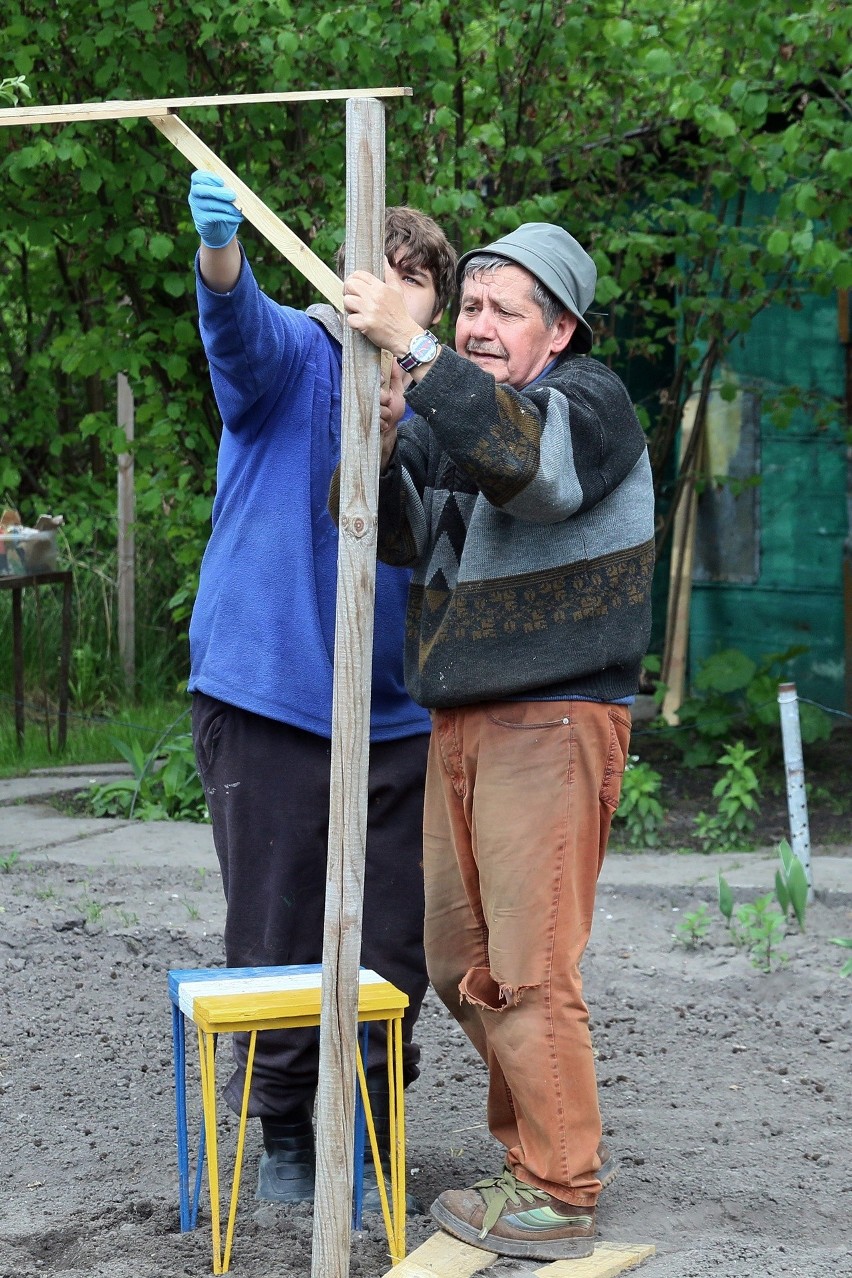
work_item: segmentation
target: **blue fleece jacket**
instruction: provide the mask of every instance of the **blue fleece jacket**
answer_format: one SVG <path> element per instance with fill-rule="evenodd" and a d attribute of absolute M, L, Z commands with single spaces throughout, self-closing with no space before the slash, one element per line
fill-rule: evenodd
<path fill-rule="evenodd" d="M 202 561 L 199 589 L 190 625 L 191 672 L 189 686 L 236 707 L 330 737 L 338 532 L 327 511 L 328 487 L 340 454 L 341 346 L 318 319 L 274 302 L 261 292 L 244 257 L 240 278 L 230 294 L 213 293 L 196 274 L 201 333 L 224 429 L 219 450 L 212 533 Z M 429 716 L 407 696 L 403 674 L 404 622 L 410 573 L 379 563 L 377 569 L 371 722 L 371 738 L 380 742 L 429 732 Z"/>

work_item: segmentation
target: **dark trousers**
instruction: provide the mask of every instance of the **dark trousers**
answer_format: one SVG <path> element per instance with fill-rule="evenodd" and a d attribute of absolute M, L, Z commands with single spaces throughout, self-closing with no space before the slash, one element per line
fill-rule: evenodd
<path fill-rule="evenodd" d="M 207 799 L 226 900 L 225 955 L 229 967 L 316 963 L 322 959 L 330 781 L 330 744 L 325 738 L 230 706 L 197 692 L 192 705 L 193 736 L 197 762 Z M 422 735 L 371 745 L 361 962 L 407 993 L 411 1001 L 403 1022 L 405 1084 L 418 1076 L 419 1049 L 411 1038 L 427 986 L 423 941 L 424 896 L 422 858 L 423 789 L 429 737 Z M 252 1116 L 277 1117 L 312 1099 L 318 1082 L 318 1031 L 310 1028 L 264 1032 L 258 1035 L 249 1112 Z M 247 1036 L 234 1037 L 237 1069 L 224 1090 L 229 1105 L 240 1110 Z M 383 1025 L 371 1024 L 368 1069 L 383 1070 L 387 1059 Z"/>

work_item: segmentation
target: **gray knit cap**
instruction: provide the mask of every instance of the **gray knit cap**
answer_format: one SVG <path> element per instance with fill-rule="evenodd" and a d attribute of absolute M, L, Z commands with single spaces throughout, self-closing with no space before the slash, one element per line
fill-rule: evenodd
<path fill-rule="evenodd" d="M 593 303 L 597 274 L 594 262 L 578 242 L 563 228 L 547 223 L 525 223 L 507 235 L 488 245 L 468 252 L 460 257 L 457 270 L 458 281 L 461 286 L 465 263 L 471 258 L 481 253 L 502 256 L 522 267 L 536 277 L 579 321 L 568 348 L 578 353 L 586 353 L 591 349 L 593 338 L 592 329 L 582 316 Z"/>

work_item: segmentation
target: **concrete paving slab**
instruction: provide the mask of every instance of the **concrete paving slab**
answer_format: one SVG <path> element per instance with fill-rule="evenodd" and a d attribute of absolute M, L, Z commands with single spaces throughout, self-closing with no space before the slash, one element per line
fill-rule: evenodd
<path fill-rule="evenodd" d="M 50 861 L 85 866 L 106 865 L 140 865 L 188 868 L 216 865 L 211 826 L 178 821 L 133 822 L 108 818 L 74 818 L 64 817 L 45 805 L 21 805 L 0 810 L 0 856 L 16 849 L 21 852 L 23 861 Z"/>
<path fill-rule="evenodd" d="M 216 865 L 211 826 L 179 821 L 141 822 L 107 818 L 81 818 L 65 816 L 44 802 L 9 802 L 2 806 L 3 785 L 0 781 L 0 858 L 17 850 L 25 860 L 61 862 L 76 865 L 154 865 L 178 868 L 212 867 Z M 679 905 L 694 899 L 715 900 L 719 871 L 724 874 L 739 900 L 772 891 L 778 862 L 775 848 L 763 848 L 750 853 L 711 855 L 668 853 L 609 853 L 600 880 L 601 890 L 652 896 L 663 894 Z M 829 903 L 852 904 L 852 857 L 847 849 L 812 849 L 812 878 L 818 897 Z M 53 774 L 39 778 L 19 778 L 16 783 L 59 783 L 63 778 Z"/>
<path fill-rule="evenodd" d="M 71 794 L 88 789 L 90 785 L 103 783 L 129 774 L 129 769 L 120 770 L 114 767 L 111 771 L 98 774 L 92 772 L 85 774 L 56 773 L 33 775 L 17 778 L 0 778 L 0 806 L 68 793 Z"/>
<path fill-rule="evenodd" d="M 64 855 L 62 849 L 72 850 L 80 840 L 100 834 L 115 833 L 117 825 L 121 830 L 131 823 L 108 818 L 74 818 L 65 816 L 46 804 L 13 805 L 0 808 L 0 855 L 6 855 L 11 851 L 30 853 L 50 849 L 58 849 L 58 860 Z M 134 833 L 124 833 L 126 843 L 133 843 Z"/>
<path fill-rule="evenodd" d="M 118 762 L 91 764 L 67 764 L 46 768 L 30 769 L 27 777 L 61 777 L 82 778 L 87 781 L 91 778 L 101 779 L 117 775 L 131 775 L 131 769 L 129 764 Z"/>

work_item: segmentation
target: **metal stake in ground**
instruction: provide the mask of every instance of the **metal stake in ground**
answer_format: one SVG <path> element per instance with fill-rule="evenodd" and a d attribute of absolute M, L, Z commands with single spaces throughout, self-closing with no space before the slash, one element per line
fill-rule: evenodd
<path fill-rule="evenodd" d="M 808 885 L 808 902 L 813 901 L 813 886 L 811 868 L 809 822 L 797 693 L 795 683 L 785 683 L 778 686 L 778 700 L 780 712 L 787 787 L 787 798 L 791 848 L 803 866 Z"/>
<path fill-rule="evenodd" d="M 379 461 L 379 413 L 380 354 L 371 343 L 344 323 L 338 576 L 335 646 L 328 857 L 323 954 L 319 1079 L 317 1097 L 317 1170 L 311 1278 L 347 1278 L 349 1266 L 359 968 L 366 838 L 369 735 Z M 384 109 L 378 100 L 347 101 L 346 273 L 363 268 L 382 278 L 384 263 Z"/>

